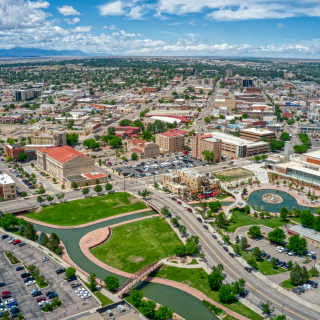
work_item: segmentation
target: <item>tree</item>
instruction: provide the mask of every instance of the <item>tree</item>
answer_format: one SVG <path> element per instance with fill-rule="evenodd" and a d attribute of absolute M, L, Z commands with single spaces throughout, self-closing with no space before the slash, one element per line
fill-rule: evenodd
<path fill-rule="evenodd" d="M 133 160 L 137 160 L 138 159 L 138 155 L 136 153 L 132 153 L 131 156 L 132 161 Z"/>
<path fill-rule="evenodd" d="M 68 267 L 65 272 L 65 276 L 68 278 L 75 276 L 76 272 L 76 269 L 72 267 Z"/>
<path fill-rule="evenodd" d="M 218 296 L 221 302 L 227 303 L 233 301 L 235 298 L 235 294 L 233 292 L 233 286 L 230 285 L 230 284 L 226 284 L 222 286 L 221 286 L 219 290 Z"/>
<path fill-rule="evenodd" d="M 185 235 L 186 233 L 186 227 L 184 225 L 180 225 L 179 228 L 178 228 L 181 235 Z"/>
<path fill-rule="evenodd" d="M 234 291 L 232 291 L 236 294 L 239 294 L 243 292 L 245 289 L 245 283 L 247 282 L 243 279 L 241 278 L 233 284 L 234 287 Z"/>
<path fill-rule="evenodd" d="M 101 185 L 97 185 L 94 187 L 94 191 L 97 193 L 100 193 L 102 190 L 102 186 Z"/>
<path fill-rule="evenodd" d="M 151 193 L 146 189 L 144 189 L 141 194 L 142 197 L 146 197 Z"/>
<path fill-rule="evenodd" d="M 32 223 L 27 222 L 24 232 L 24 235 L 27 239 L 32 240 L 34 241 L 36 236 L 36 231 Z"/>
<path fill-rule="evenodd" d="M 83 141 L 83 146 L 85 146 L 89 148 L 94 150 L 95 149 L 100 148 L 101 144 L 95 141 L 95 139 L 87 139 Z"/>
<path fill-rule="evenodd" d="M 234 245 L 234 251 L 236 255 L 241 255 L 241 251 L 240 246 L 236 245 L 235 247 Z"/>
<path fill-rule="evenodd" d="M 254 249 L 253 247 L 252 254 L 253 256 L 257 261 L 261 259 L 261 257 L 262 251 L 258 248 L 260 247 L 255 247 Z"/>
<path fill-rule="evenodd" d="M 307 227 L 312 228 L 315 220 L 314 214 L 312 214 L 310 210 L 302 210 L 300 218 L 301 224 Z"/>
<path fill-rule="evenodd" d="M 161 214 L 166 217 L 170 215 L 170 212 L 168 206 L 165 206 L 161 208 Z"/>
<path fill-rule="evenodd" d="M 45 234 L 44 232 L 41 232 L 39 236 L 38 237 L 38 242 L 41 246 L 43 238 Z"/>
<path fill-rule="evenodd" d="M 111 291 L 115 291 L 120 285 L 119 286 L 119 281 L 118 277 L 114 275 L 110 275 L 105 278 L 104 282 L 108 290 L 109 289 Z"/>
<path fill-rule="evenodd" d="M 221 202 L 217 200 L 217 201 L 210 202 L 208 205 L 210 209 L 214 212 L 220 209 L 222 206 Z"/>
<path fill-rule="evenodd" d="M 25 224 L 21 224 L 19 228 L 19 234 L 22 235 L 24 234 L 25 226 Z"/>
<path fill-rule="evenodd" d="M 70 133 L 72 134 L 67 134 L 66 137 L 67 145 L 71 146 L 76 144 L 77 143 L 79 139 L 79 135 L 75 133 Z"/>
<path fill-rule="evenodd" d="M 16 226 L 18 222 L 18 220 L 16 216 L 15 216 L 11 213 L 6 213 L 0 220 L 0 225 L 1 225 L 3 229 L 7 230 L 11 228 Z"/>
<path fill-rule="evenodd" d="M 74 180 L 71 184 L 71 188 L 75 189 L 79 187 L 78 186 L 76 182 Z"/>
<path fill-rule="evenodd" d="M 241 250 L 245 250 L 247 247 L 248 242 L 246 237 L 242 237 L 240 241 L 240 245 L 239 243 Z"/>
<path fill-rule="evenodd" d="M 277 266 L 277 262 L 275 257 L 272 257 L 270 263 L 271 261 L 272 267 L 274 270 Z"/>
<path fill-rule="evenodd" d="M 90 275 L 89 273 L 88 279 L 89 283 L 89 288 L 91 291 L 95 291 L 96 289 L 96 275 L 93 271 Z"/>
<path fill-rule="evenodd" d="M 179 256 L 183 256 L 184 255 L 186 250 L 185 245 L 181 244 L 177 244 L 174 249 L 174 253 Z"/>
<path fill-rule="evenodd" d="M 282 243 L 286 237 L 285 233 L 284 233 L 283 229 L 279 228 L 277 228 L 270 232 L 269 232 L 268 236 L 268 240 L 272 242 L 278 243 Z"/>
<path fill-rule="evenodd" d="M 122 139 L 119 137 L 115 136 L 114 138 L 109 141 L 109 146 L 114 147 L 112 148 L 117 148 L 121 147 L 122 143 Z"/>
<path fill-rule="evenodd" d="M 280 216 L 282 221 L 286 221 L 287 219 L 287 217 L 289 213 L 289 211 L 287 207 L 282 207 L 280 212 Z"/>
<path fill-rule="evenodd" d="M 47 201 L 50 202 L 54 200 L 54 196 L 52 196 L 48 195 L 46 198 Z"/>
<path fill-rule="evenodd" d="M 41 245 L 47 246 L 47 245 L 49 241 L 49 239 L 46 233 L 44 233 L 44 234 L 41 241 Z"/>
<path fill-rule="evenodd" d="M 142 300 L 141 302 L 140 309 L 142 314 L 149 319 L 153 319 L 155 318 L 155 314 L 156 302 L 155 302 L 151 300 Z"/>
<path fill-rule="evenodd" d="M 252 226 L 251 228 L 250 226 L 248 233 L 247 232 L 248 236 L 250 236 L 255 239 L 262 236 L 262 234 L 259 226 Z"/>
<path fill-rule="evenodd" d="M 254 160 L 257 162 L 259 162 L 261 159 L 262 158 L 258 155 L 254 157 Z"/>
<path fill-rule="evenodd" d="M 173 318 L 172 317 L 174 312 L 166 306 L 160 306 L 155 312 L 155 319 L 160 320 L 164 320 Z"/>
<path fill-rule="evenodd" d="M 226 221 L 226 217 L 224 213 L 225 212 L 220 212 L 217 216 L 215 220 L 215 224 L 219 227 L 223 227 L 221 226 L 225 225 Z"/>
<path fill-rule="evenodd" d="M 37 198 L 37 202 L 40 204 L 45 201 L 40 194 Z"/>
<path fill-rule="evenodd" d="M 108 191 L 112 190 L 112 186 L 113 188 L 112 184 L 108 183 L 105 185 L 105 190 Z"/>
<path fill-rule="evenodd" d="M 287 264 L 288 265 L 288 269 L 291 270 L 293 266 L 293 263 L 290 259 Z"/>
<path fill-rule="evenodd" d="M 278 315 L 276 318 L 272 317 L 271 316 L 270 320 L 286 320 L 286 315 Z"/>
<path fill-rule="evenodd" d="M 89 194 L 90 190 L 88 187 L 82 189 L 82 194 L 85 196 Z"/>
<path fill-rule="evenodd" d="M 305 238 L 300 238 L 300 237 L 297 233 L 289 238 L 289 242 L 287 246 L 288 249 L 300 255 L 304 252 L 303 251 L 307 249 L 307 243 Z"/>
<path fill-rule="evenodd" d="M 27 160 L 28 156 L 26 153 L 20 153 L 18 156 L 18 161 L 22 161 Z"/>
<path fill-rule="evenodd" d="M 247 262 L 252 268 L 257 269 L 258 269 L 258 266 L 256 260 L 253 258 L 249 258 L 247 261 Z"/>
<path fill-rule="evenodd" d="M 115 128 L 113 127 L 108 127 L 108 131 L 107 129 L 108 135 L 115 135 Z"/>
<path fill-rule="evenodd" d="M 132 290 L 130 296 L 133 303 L 135 307 L 139 307 L 142 299 L 143 297 L 143 293 L 141 291 L 137 290 Z"/>
<path fill-rule="evenodd" d="M 52 178 L 54 185 L 56 183 L 57 179 L 54 177 Z"/>
<path fill-rule="evenodd" d="M 130 126 L 131 122 L 129 119 L 124 119 L 119 122 L 119 126 L 123 127 L 124 126 Z"/>
<path fill-rule="evenodd" d="M 212 290 L 216 290 L 221 286 L 223 279 L 224 281 L 224 276 L 222 275 L 220 271 L 213 271 L 208 277 L 208 282 L 211 289 Z"/>
<path fill-rule="evenodd" d="M 48 241 L 47 246 L 50 250 L 54 251 L 59 247 L 60 241 L 60 240 L 56 233 L 52 233 L 49 239 L 49 243 Z"/>
<path fill-rule="evenodd" d="M 191 241 L 197 244 L 198 246 L 199 242 L 199 237 L 197 236 L 192 235 L 192 236 L 187 239 L 187 242 L 190 242 Z"/>
<path fill-rule="evenodd" d="M 209 162 L 213 162 L 214 158 L 214 153 L 212 150 L 211 152 L 207 150 L 205 150 L 202 152 L 202 156 L 203 154 L 204 156 L 205 161 Z"/>
<path fill-rule="evenodd" d="M 191 241 L 187 243 L 185 247 L 185 250 L 187 254 L 192 255 L 198 252 L 198 247 L 196 243 L 192 241 Z"/>
<path fill-rule="evenodd" d="M 263 314 L 268 314 L 274 311 L 274 306 L 272 309 L 271 306 L 272 305 L 271 302 L 270 303 L 268 299 L 266 303 L 264 303 L 260 302 L 262 303 L 263 311 L 262 310 Z"/>

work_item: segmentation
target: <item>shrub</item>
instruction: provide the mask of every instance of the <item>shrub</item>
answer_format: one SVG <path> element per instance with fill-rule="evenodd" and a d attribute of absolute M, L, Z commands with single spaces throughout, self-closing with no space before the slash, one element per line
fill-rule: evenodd
<path fill-rule="evenodd" d="M 71 267 L 68 267 L 65 272 L 66 277 L 69 278 L 75 275 L 76 271 L 76 269 Z"/>

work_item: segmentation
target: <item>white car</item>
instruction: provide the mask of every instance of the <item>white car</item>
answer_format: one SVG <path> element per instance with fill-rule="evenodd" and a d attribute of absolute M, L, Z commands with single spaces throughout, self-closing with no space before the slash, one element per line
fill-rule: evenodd
<path fill-rule="evenodd" d="M 315 252 L 310 252 L 306 255 L 309 256 L 315 255 Z"/>
<path fill-rule="evenodd" d="M 40 260 L 43 262 L 50 260 L 50 258 L 46 257 L 45 257 Z"/>
<path fill-rule="evenodd" d="M 17 240 L 17 238 L 13 238 L 7 242 L 10 244 L 15 240 Z"/>
<path fill-rule="evenodd" d="M 285 249 L 283 248 L 281 248 L 277 251 L 280 253 L 284 252 Z"/>
<path fill-rule="evenodd" d="M 147 173 L 146 176 L 151 176 L 151 173 Z"/>
<path fill-rule="evenodd" d="M 37 289 L 33 289 L 32 291 L 30 291 L 31 294 L 40 290 L 36 288 Z"/>
<path fill-rule="evenodd" d="M 160 173 L 157 171 L 155 171 L 155 174 L 158 175 Z"/>
<path fill-rule="evenodd" d="M 294 255 L 294 252 L 291 251 L 287 254 L 290 256 Z"/>
<path fill-rule="evenodd" d="M 5 302 L 6 305 L 10 303 L 15 302 L 14 298 L 11 298 L 6 301 Z"/>
<path fill-rule="evenodd" d="M 34 280 L 30 280 L 32 281 L 28 281 L 26 284 L 26 286 L 28 286 L 36 284 L 36 281 Z"/>
<path fill-rule="evenodd" d="M 242 235 L 237 236 L 239 237 L 239 241 L 240 239 L 241 241 Z"/>
<path fill-rule="evenodd" d="M 87 294 L 89 293 L 85 290 L 83 291 L 81 291 L 76 294 L 81 297 L 83 295 Z"/>
<path fill-rule="evenodd" d="M 3 312 L 1 311 L 6 311 L 7 309 L 3 307 L 0 307 L 0 311 Z"/>
<path fill-rule="evenodd" d="M 182 204 L 182 207 L 186 208 L 188 207 L 184 204 Z"/>
<path fill-rule="evenodd" d="M 83 295 L 82 294 L 81 298 L 84 299 L 91 297 L 91 294 L 88 293 Z"/>
<path fill-rule="evenodd" d="M 75 292 L 76 293 L 86 290 L 83 288 L 78 288 L 80 289 L 76 289 Z"/>

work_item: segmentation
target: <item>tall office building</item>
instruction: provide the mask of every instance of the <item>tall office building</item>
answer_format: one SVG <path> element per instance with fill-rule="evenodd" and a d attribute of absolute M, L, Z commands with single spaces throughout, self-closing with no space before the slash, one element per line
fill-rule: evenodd
<path fill-rule="evenodd" d="M 251 79 L 243 79 L 243 87 L 252 87 L 253 85 L 253 80 Z"/>
<path fill-rule="evenodd" d="M 16 101 L 21 101 L 28 100 L 39 97 L 42 95 L 42 86 L 36 86 L 34 87 L 29 87 L 21 88 L 15 92 L 15 95 Z"/>

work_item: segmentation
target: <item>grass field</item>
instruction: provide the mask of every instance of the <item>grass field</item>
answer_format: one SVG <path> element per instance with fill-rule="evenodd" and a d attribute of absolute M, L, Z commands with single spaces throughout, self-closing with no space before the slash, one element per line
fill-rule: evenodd
<path fill-rule="evenodd" d="M 225 231 L 230 232 L 235 232 L 236 229 L 243 226 L 250 225 L 258 225 L 262 224 L 263 225 L 272 228 L 276 228 L 289 223 L 283 221 L 279 218 L 273 217 L 269 219 L 258 219 L 238 210 L 235 210 L 234 213 L 237 219 L 235 221 L 228 224 L 223 227 Z"/>
<path fill-rule="evenodd" d="M 71 202 L 59 203 L 43 208 L 41 212 L 34 212 L 26 215 L 26 217 L 43 222 L 61 226 L 73 226 L 82 224 L 117 215 L 124 213 L 147 208 L 148 207 L 130 194 L 122 192 L 123 193 L 115 193 L 106 195 L 72 201 Z"/>
<path fill-rule="evenodd" d="M 284 269 L 277 266 L 276 266 L 273 270 L 271 262 L 268 261 L 264 259 L 261 260 L 263 261 L 257 261 L 258 266 L 261 273 L 261 274 L 266 275 L 270 275 L 282 273 L 288 271 Z M 250 251 L 242 251 L 242 257 L 247 261 L 248 259 L 253 257 Z"/>
<path fill-rule="evenodd" d="M 215 176 L 223 182 L 229 182 L 233 180 L 247 178 L 252 177 L 254 176 L 253 172 L 243 168 L 239 167 L 238 168 L 234 168 L 225 170 L 219 171 L 215 173 Z"/>
<path fill-rule="evenodd" d="M 296 287 L 292 284 L 290 279 L 289 279 L 285 281 L 284 280 L 281 284 L 280 282 L 280 286 L 289 291 L 293 288 L 294 288 Z"/>
<path fill-rule="evenodd" d="M 158 217 L 142 220 L 130 223 L 112 228 L 112 236 L 107 242 L 97 247 L 90 250 L 93 255 L 103 262 L 115 268 L 128 272 L 133 273 L 145 266 L 163 258 L 174 255 L 174 247 L 178 244 L 182 243 L 165 219 Z"/>
<path fill-rule="evenodd" d="M 149 275 L 151 276 L 168 279 L 183 283 L 200 291 L 213 300 L 230 309 L 250 319 L 255 320 L 263 320 L 264 318 L 253 311 L 236 300 L 230 303 L 223 303 L 219 300 L 217 291 L 212 291 L 208 284 L 208 274 L 202 269 L 186 269 L 169 266 L 164 265 L 160 271 L 155 271 Z"/>

